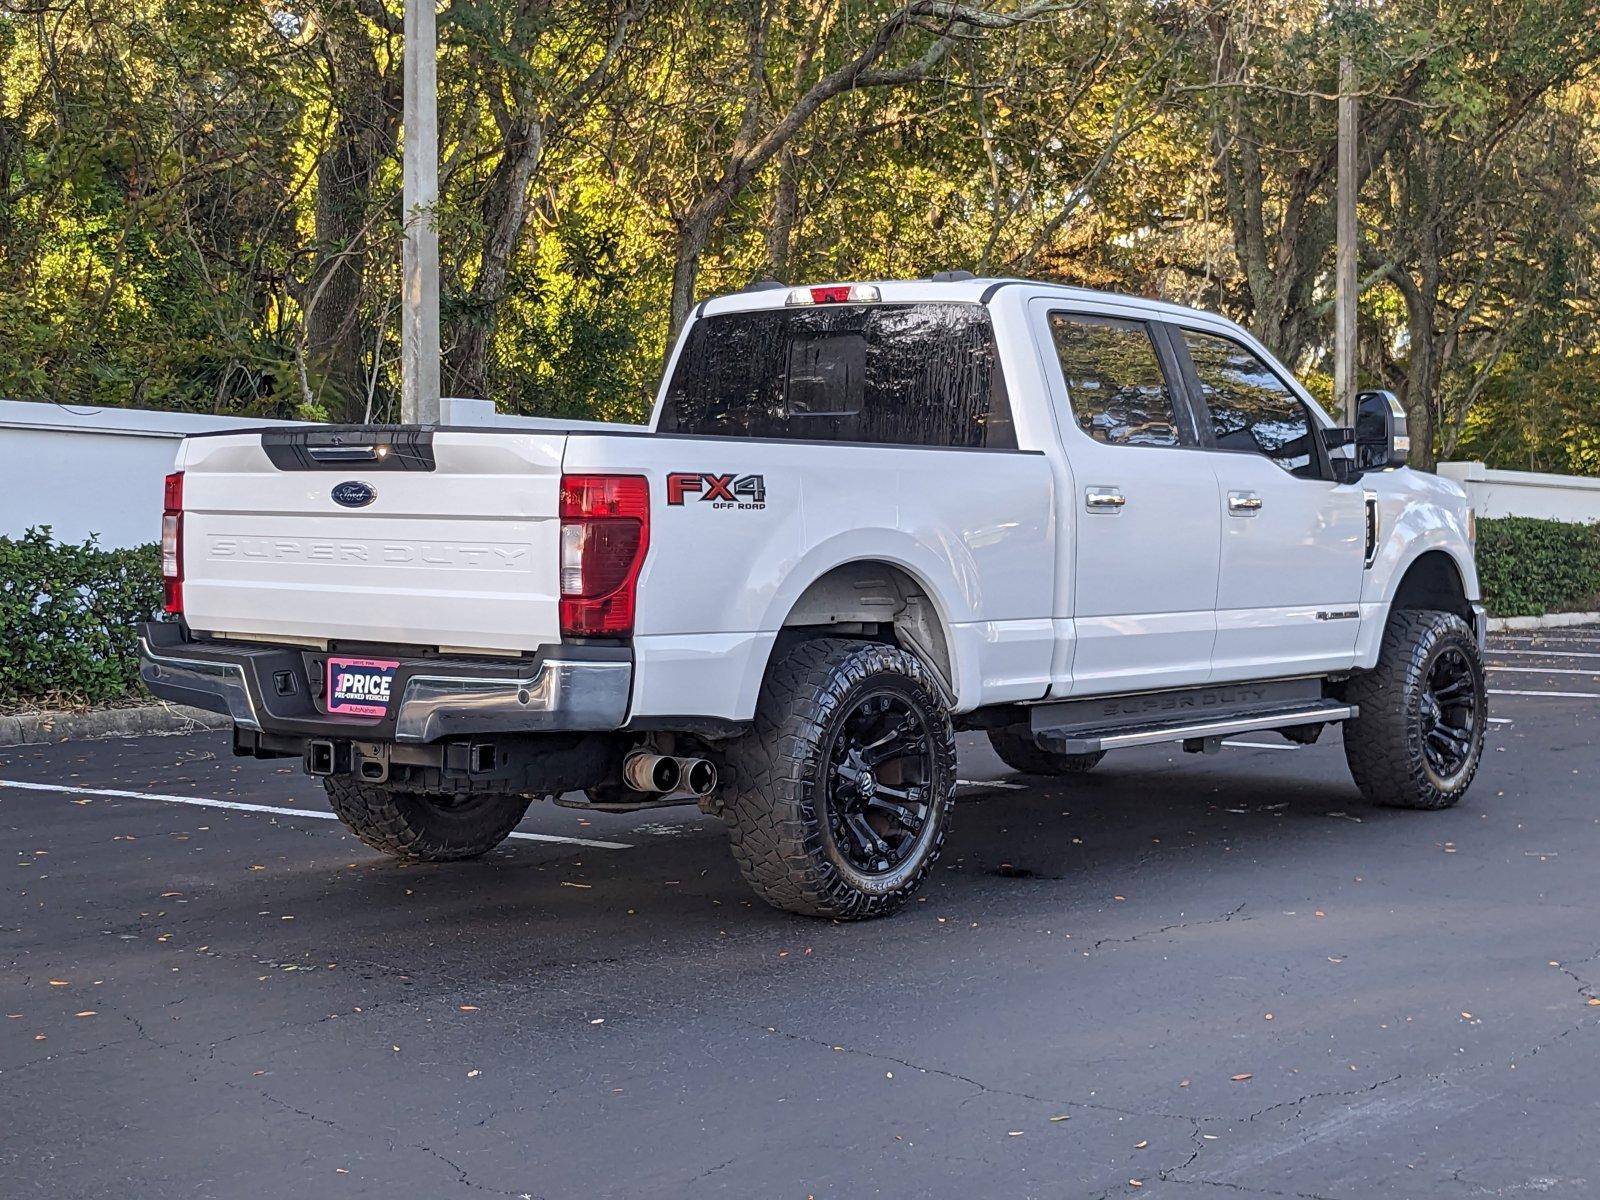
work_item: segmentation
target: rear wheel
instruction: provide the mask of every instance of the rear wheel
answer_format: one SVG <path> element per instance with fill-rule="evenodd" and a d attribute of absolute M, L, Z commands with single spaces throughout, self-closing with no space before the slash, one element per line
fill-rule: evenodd
<path fill-rule="evenodd" d="M 954 737 L 948 712 L 926 668 L 912 655 L 893 646 L 820 638 L 797 645 L 772 666 L 761 691 L 754 728 L 729 750 L 730 779 L 723 808 L 736 861 L 749 885 L 769 904 L 802 915 L 861 920 L 891 913 L 906 902 L 932 870 L 946 836 L 956 777 Z"/>
<path fill-rule="evenodd" d="M 1347 682 L 1345 697 L 1360 707 L 1360 715 L 1344 724 L 1345 754 L 1354 780 L 1365 797 L 1374 804 L 1413 809 L 1442 809 L 1456 804 L 1472 782 L 1480 762 L 1487 719 L 1487 695 L 1483 663 L 1472 631 L 1460 617 L 1444 611 L 1402 610 L 1390 615 L 1376 668 Z"/>
<path fill-rule="evenodd" d="M 365 844 L 394 857 L 410 861 L 443 862 L 476 858 L 501 844 L 521 820 L 530 802 L 527 796 L 482 793 L 442 794 L 403 791 L 362 783 L 345 776 L 329 776 L 323 780 L 332 807 L 343 823 Z"/>
<path fill-rule="evenodd" d="M 1091 770 L 1104 758 L 1105 751 L 1082 754 L 1069 754 L 1059 753 L 1039 747 L 1025 726 L 1009 726 L 988 729 L 988 737 L 995 752 L 1007 765 L 1024 774 L 1051 776 L 1078 774 Z"/>

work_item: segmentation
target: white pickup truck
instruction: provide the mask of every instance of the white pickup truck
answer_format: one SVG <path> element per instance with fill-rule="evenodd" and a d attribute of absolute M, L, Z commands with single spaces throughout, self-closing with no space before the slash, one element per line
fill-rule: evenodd
<path fill-rule="evenodd" d="M 482 855 L 514 829 L 534 796 L 611 811 L 693 801 L 727 821 L 738 866 L 764 900 L 796 912 L 844 919 L 881 915 L 903 904 L 929 872 L 947 832 L 955 782 L 955 730 L 984 730 L 1002 759 L 1025 774 L 1087 771 L 1109 750 L 1161 741 L 1212 751 L 1226 735 L 1269 729 L 1302 743 L 1338 722 L 1356 785 L 1371 802 L 1419 809 L 1453 805 L 1475 776 L 1488 717 L 1472 515 L 1456 485 L 1406 468 L 1403 416 L 1387 392 L 1362 395 L 1357 430 L 1336 427 L 1299 383 L 1241 327 L 1211 314 L 1131 297 L 954 272 L 926 280 L 791 287 L 769 282 L 701 304 L 676 343 L 648 429 L 499 418 L 492 427 L 286 427 L 188 438 L 169 480 L 162 540 L 170 617 L 143 629 L 143 677 L 154 694 L 232 715 L 236 754 L 300 757 L 357 836 L 390 855 L 434 861 Z"/>

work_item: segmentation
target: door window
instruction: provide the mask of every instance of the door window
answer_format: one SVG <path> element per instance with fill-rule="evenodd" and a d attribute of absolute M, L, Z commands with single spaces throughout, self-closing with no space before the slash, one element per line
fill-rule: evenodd
<path fill-rule="evenodd" d="M 1173 393 L 1169 387 L 1148 328 L 1143 322 L 1054 312 L 1049 317 L 1052 338 L 1063 373 L 1072 412 L 1079 427 L 1092 438 L 1110 445 L 1176 446 L 1182 443 Z"/>
<path fill-rule="evenodd" d="M 1261 358 L 1242 345 L 1227 338 L 1186 329 L 1182 334 L 1200 384 L 1202 397 L 1209 412 L 1215 443 L 1218 449 L 1248 451 L 1263 454 L 1289 473 L 1308 478 L 1320 478 L 1320 465 L 1313 442 L 1314 423 L 1305 405 Z"/>

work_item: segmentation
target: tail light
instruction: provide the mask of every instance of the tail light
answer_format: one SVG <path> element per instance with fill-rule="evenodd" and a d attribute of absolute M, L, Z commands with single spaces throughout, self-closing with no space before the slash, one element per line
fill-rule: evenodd
<path fill-rule="evenodd" d="M 648 480 L 641 476 L 606 475 L 563 475 L 561 485 L 560 508 L 560 621 L 562 636 L 626 636 L 633 631 L 637 580 L 648 548 L 649 522 Z"/>
<path fill-rule="evenodd" d="M 164 594 L 164 611 L 170 614 L 181 614 L 183 606 L 182 584 L 183 580 L 182 535 L 183 511 L 183 472 L 170 473 L 165 477 L 163 510 L 161 530 L 161 564 Z"/>

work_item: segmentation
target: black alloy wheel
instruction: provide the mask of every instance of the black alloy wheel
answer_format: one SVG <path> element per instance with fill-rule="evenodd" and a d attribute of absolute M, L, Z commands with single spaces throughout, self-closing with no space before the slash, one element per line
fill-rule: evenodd
<path fill-rule="evenodd" d="M 840 723 L 829 750 L 825 826 L 837 850 L 856 870 L 869 875 L 893 871 L 913 855 L 927 826 L 931 809 L 926 790 L 934 768 L 933 742 L 926 716 L 902 695 L 888 692 L 870 692 L 859 698 Z"/>
<path fill-rule="evenodd" d="M 1435 659 L 1420 697 L 1424 756 L 1431 772 L 1441 781 L 1452 780 L 1466 765 L 1474 752 L 1478 721 L 1478 689 L 1472 665 L 1461 648 L 1447 645 Z"/>

